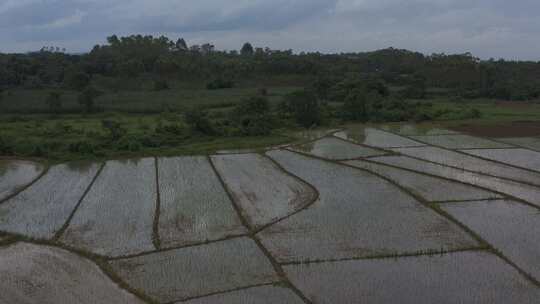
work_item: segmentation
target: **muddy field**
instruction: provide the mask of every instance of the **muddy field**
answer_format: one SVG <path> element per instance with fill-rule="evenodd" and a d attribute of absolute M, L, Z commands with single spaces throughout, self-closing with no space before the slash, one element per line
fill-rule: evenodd
<path fill-rule="evenodd" d="M 350 125 L 341 130 L 319 130 L 302 133 L 303 143 L 255 152 L 247 150 L 225 151 L 220 155 L 120 160 L 99 163 L 71 163 L 52 166 L 21 160 L 0 160 L 0 304 L 142 303 L 153 304 L 239 304 L 427 303 L 537 303 L 540 298 L 540 252 L 538 232 L 540 228 L 540 123 L 523 123 L 495 127 L 461 126 L 450 129 L 441 126 L 409 125 Z"/>
<path fill-rule="evenodd" d="M 482 137 L 506 138 L 525 137 L 540 137 L 540 121 L 520 121 L 516 122 L 481 125 L 476 124 L 472 125 L 465 124 L 451 127 L 454 131 L 467 133 Z"/>

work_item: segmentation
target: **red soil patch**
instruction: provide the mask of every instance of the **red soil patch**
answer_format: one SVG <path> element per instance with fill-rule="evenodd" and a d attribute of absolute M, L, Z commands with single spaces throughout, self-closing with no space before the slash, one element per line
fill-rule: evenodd
<path fill-rule="evenodd" d="M 466 124 L 450 127 L 450 129 L 461 132 L 483 137 L 503 138 L 514 137 L 535 137 L 540 136 L 540 121 L 518 121 L 514 122 L 502 123 L 490 125 L 476 125 Z M 511 105 L 515 107 L 519 105 Z"/>

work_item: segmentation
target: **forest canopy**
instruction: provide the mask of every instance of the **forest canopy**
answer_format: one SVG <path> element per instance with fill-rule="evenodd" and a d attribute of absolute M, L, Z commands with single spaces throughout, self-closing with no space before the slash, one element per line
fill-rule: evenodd
<path fill-rule="evenodd" d="M 527 100 L 539 98 L 540 92 L 540 63 L 499 60 L 481 60 L 469 53 L 452 55 L 442 54 L 425 55 L 417 52 L 391 48 L 370 52 L 333 54 L 311 53 L 295 53 L 291 50 L 276 50 L 253 46 L 249 43 L 239 46 L 240 50 L 224 51 L 217 50 L 213 44 L 190 45 L 182 38 L 175 41 L 163 36 L 159 37 L 135 35 L 126 37 L 110 36 L 105 45 L 96 45 L 90 52 L 83 54 L 66 54 L 63 49 L 56 47 L 45 47 L 37 52 L 22 54 L 0 54 L 0 88 L 4 90 L 17 87 L 30 88 L 56 87 L 83 90 L 96 75 L 126 79 L 148 75 L 156 79 L 156 89 L 167 89 L 163 79 L 195 80 L 214 81 L 209 87 L 230 87 L 234 81 L 256 77 L 260 78 L 292 75 L 303 77 L 309 82 L 330 87 L 346 79 L 375 78 L 383 80 L 387 85 L 402 88 L 404 95 L 413 98 L 424 98 L 426 88 L 441 88 L 465 98 L 476 98 L 483 97 L 510 100 Z M 322 86 L 317 88 L 323 95 L 327 93 Z"/>

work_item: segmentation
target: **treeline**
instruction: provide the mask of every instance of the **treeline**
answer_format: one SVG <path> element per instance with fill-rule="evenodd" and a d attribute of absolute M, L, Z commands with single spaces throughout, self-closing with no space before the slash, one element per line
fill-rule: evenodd
<path fill-rule="evenodd" d="M 212 44 L 188 45 L 184 39 L 172 40 L 166 37 L 158 37 L 135 35 L 127 37 L 110 36 L 106 45 L 97 45 L 87 54 L 75 55 L 58 52 L 58 48 L 44 48 L 39 52 L 24 54 L 0 54 L 0 87 L 4 90 L 17 87 L 30 88 L 59 87 L 83 90 L 91 83 L 92 78 L 98 75 L 125 79 L 136 78 L 144 74 L 155 79 L 157 89 L 167 89 L 166 79 L 193 80 L 205 80 L 209 89 L 233 86 L 235 80 L 288 75 L 300 75 L 312 82 L 326 81 L 330 85 L 334 85 L 346 79 L 353 80 L 367 77 L 381 79 L 388 85 L 401 91 L 405 98 L 421 99 L 430 92 L 428 88 L 439 88 L 442 93 L 467 98 L 485 97 L 512 100 L 530 100 L 540 97 L 540 63 L 497 60 L 482 61 L 468 53 L 455 55 L 435 54 L 427 56 L 420 53 L 391 48 L 373 52 L 336 54 L 304 53 L 295 54 L 290 50 L 281 51 L 254 47 L 247 42 L 239 51 L 218 51 Z"/>

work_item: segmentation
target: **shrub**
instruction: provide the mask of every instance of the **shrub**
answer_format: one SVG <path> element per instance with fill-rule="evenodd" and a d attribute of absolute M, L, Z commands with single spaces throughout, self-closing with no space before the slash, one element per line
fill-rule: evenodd
<path fill-rule="evenodd" d="M 153 87 L 154 91 L 159 91 L 166 90 L 170 89 L 168 82 L 164 80 L 155 80 L 154 83 Z"/>
<path fill-rule="evenodd" d="M 270 106 L 268 100 L 262 96 L 256 96 L 244 100 L 236 106 L 233 112 L 234 119 L 237 123 L 242 135 L 255 136 L 270 134 L 274 126 L 274 120 L 272 116 Z"/>
<path fill-rule="evenodd" d="M 368 98 L 365 89 L 353 89 L 346 98 L 342 110 L 342 118 L 349 120 L 365 122 L 369 120 L 368 113 Z"/>
<path fill-rule="evenodd" d="M 226 80 L 219 78 L 208 83 L 206 87 L 209 90 L 213 90 L 224 89 L 233 88 L 234 86 L 234 82 L 230 80 Z"/>
<path fill-rule="evenodd" d="M 78 98 L 78 101 L 80 105 L 82 105 L 87 113 L 90 113 L 95 111 L 95 99 L 101 95 L 103 93 L 98 90 L 92 87 L 88 87 L 82 92 L 81 92 Z"/>
<path fill-rule="evenodd" d="M 322 116 L 321 106 L 316 95 L 312 91 L 304 90 L 291 93 L 285 96 L 285 100 L 280 106 L 280 112 L 291 115 L 297 123 L 306 128 L 321 124 Z"/>
<path fill-rule="evenodd" d="M 0 136 L 0 154 L 5 155 L 9 155 L 13 153 L 13 149 L 11 145 L 8 141 L 8 139 L 2 136 Z"/>
<path fill-rule="evenodd" d="M 62 108 L 62 101 L 61 96 L 62 98 L 62 93 L 55 91 L 51 92 L 50 92 L 45 101 L 48 106 L 50 111 L 55 114 L 61 113 L 60 112 Z"/>
<path fill-rule="evenodd" d="M 187 131 L 185 126 L 183 124 L 177 123 L 165 123 L 165 124 L 160 121 L 159 120 L 158 124 L 155 129 L 155 132 L 159 134 L 173 134 L 171 135 L 181 136 L 186 135 Z"/>
<path fill-rule="evenodd" d="M 67 87 L 77 90 L 81 90 L 85 88 L 90 82 L 90 76 L 87 74 L 83 72 L 79 71 L 69 71 L 66 76 L 64 82 Z"/>
<path fill-rule="evenodd" d="M 125 137 L 118 141 L 116 145 L 117 150 L 135 152 L 142 150 L 143 144 L 136 138 L 129 137 Z"/>
<path fill-rule="evenodd" d="M 200 107 L 195 107 L 187 111 L 184 115 L 186 123 L 190 126 L 193 131 L 208 135 L 214 135 L 215 131 L 212 124 L 208 118 L 208 112 Z"/>
<path fill-rule="evenodd" d="M 102 127 L 108 131 L 109 133 L 109 138 L 114 141 L 118 140 L 124 136 L 127 132 L 121 125 L 121 123 L 116 121 L 108 120 L 102 120 L 101 123 L 102 123 Z"/>
<path fill-rule="evenodd" d="M 71 153 L 90 154 L 94 154 L 95 150 L 95 149 L 94 145 L 93 145 L 87 141 L 78 141 L 76 142 L 70 143 L 68 149 Z"/>

